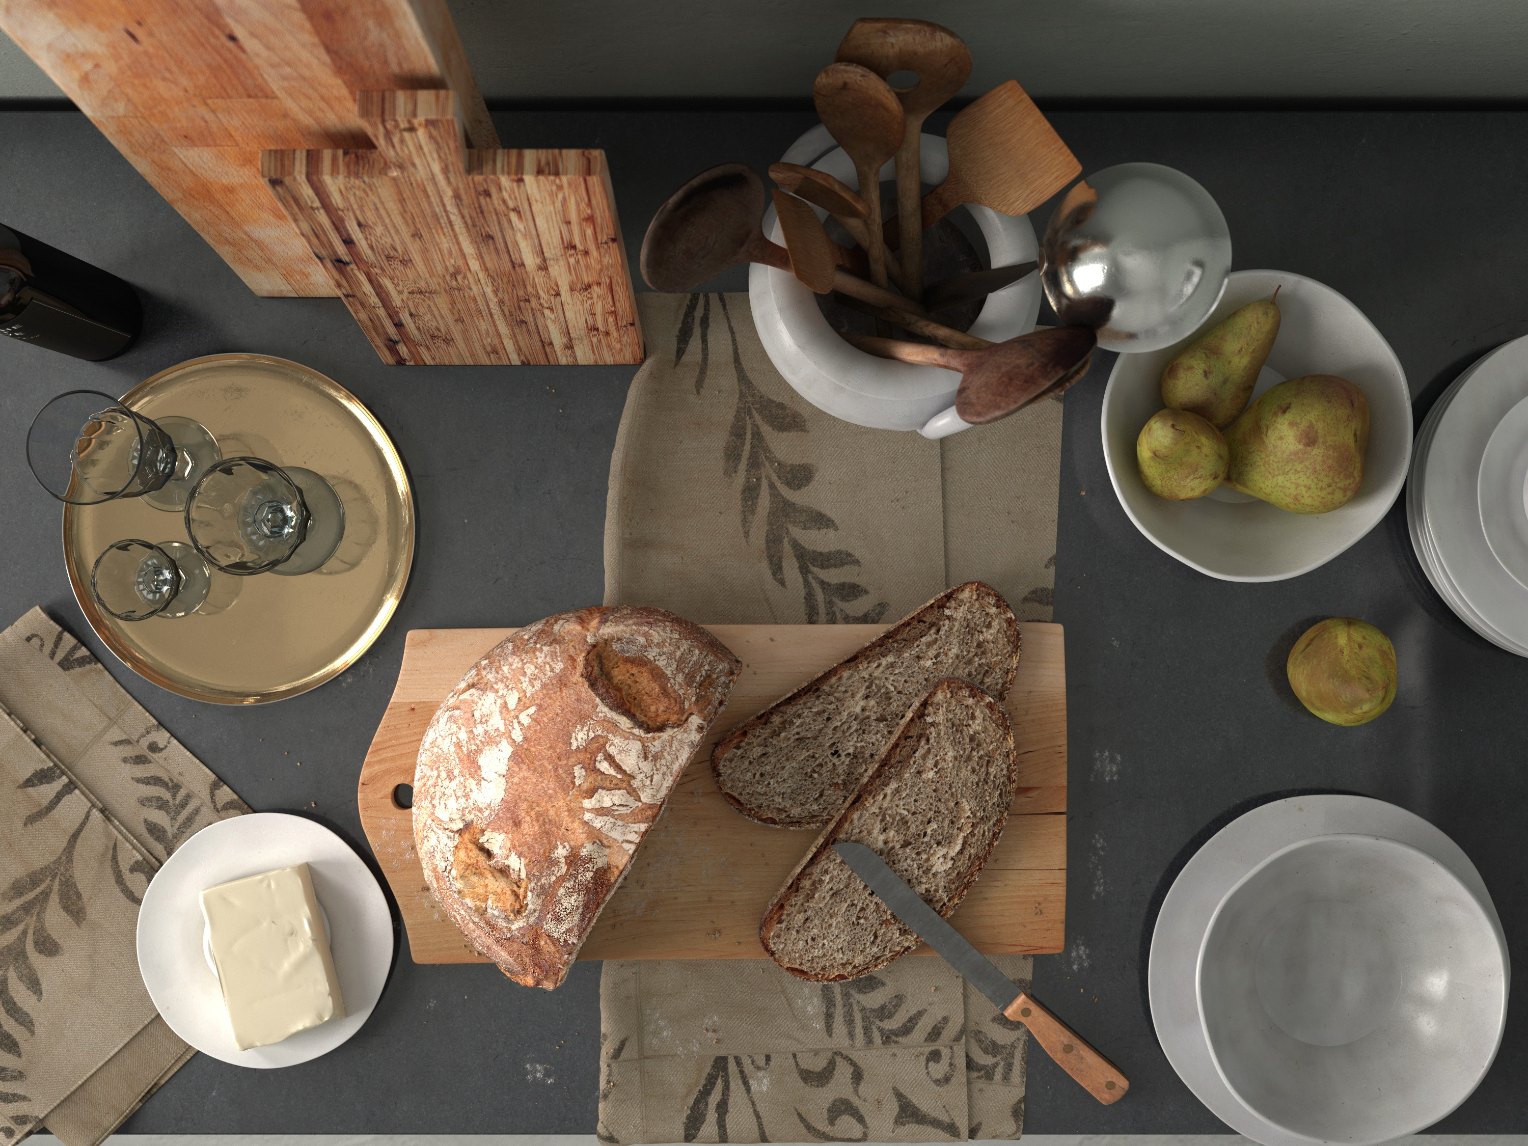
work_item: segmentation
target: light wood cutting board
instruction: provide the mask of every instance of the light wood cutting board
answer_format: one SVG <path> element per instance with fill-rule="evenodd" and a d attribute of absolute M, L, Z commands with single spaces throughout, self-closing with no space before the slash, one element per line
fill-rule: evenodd
<path fill-rule="evenodd" d="M 357 110 L 377 150 L 268 151 L 262 168 L 276 197 L 304 236 L 384 363 L 421 365 L 610 364 L 641 362 L 642 348 L 635 303 L 604 153 L 592 150 L 467 150 L 451 91 L 363 92 Z"/>
<path fill-rule="evenodd" d="M 727 805 L 712 781 L 708 765 L 710 747 L 723 733 L 879 635 L 886 625 L 707 626 L 744 663 L 727 708 L 674 790 L 667 811 L 647 836 L 624 882 L 606 905 L 579 959 L 763 958 L 757 934 L 762 913 L 817 832 L 773 829 L 749 822 Z M 1066 726 L 1063 630 L 1058 624 L 1025 623 L 1018 679 L 1007 704 L 1020 754 L 1020 787 L 1005 834 L 981 877 L 952 920 L 962 932 L 986 953 L 1055 953 L 1064 946 L 1065 888 Z M 362 767 L 358 797 L 363 827 L 400 907 L 415 963 L 482 962 L 440 910 L 424 882 L 413 845 L 411 813 L 396 800 L 397 788 L 411 783 L 420 739 L 439 704 L 470 667 L 513 629 L 415 630 L 408 634 L 399 681 Z"/>
<path fill-rule="evenodd" d="M 452 88 L 461 99 L 470 137 L 477 147 L 497 147 L 496 137 L 444 0 L 0 0 L 0 27 L 30 56 L 259 296 L 333 296 L 337 290 L 269 191 L 260 173 L 260 154 L 266 148 L 337 148 L 368 145 L 365 130 L 356 116 L 357 92 L 385 88 Z"/>

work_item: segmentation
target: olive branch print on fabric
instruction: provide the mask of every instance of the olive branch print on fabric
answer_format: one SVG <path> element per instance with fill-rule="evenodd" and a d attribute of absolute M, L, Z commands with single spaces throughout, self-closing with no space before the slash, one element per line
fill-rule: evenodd
<path fill-rule="evenodd" d="M 0 894 L 0 1038 L 0 1055 L 22 1058 L 21 1038 L 35 1035 L 35 1022 L 30 1005 L 43 1001 L 43 986 L 33 956 L 56 958 L 64 950 L 49 919 L 54 907 L 76 928 L 84 927 L 87 917 L 86 903 L 75 875 L 75 856 L 79 841 L 92 817 L 100 813 L 86 802 L 84 813 L 54 858 L 13 880 Z M 48 763 L 36 769 L 18 784 L 18 789 L 51 788 L 46 802 L 22 821 L 29 828 L 53 816 L 78 788 L 57 763 Z M 11 1088 L 25 1081 L 25 1073 L 17 1067 L 0 1064 L 0 1108 L 25 1104 L 31 1099 Z M 29 1133 L 38 1120 L 34 1114 L 8 1113 L 0 1127 L 0 1141 L 12 1141 L 20 1132 Z M 117 883 L 123 895 L 136 905 L 141 897 L 128 886 L 119 869 Z M 139 856 L 127 868 L 147 879 L 152 870 Z"/>
<path fill-rule="evenodd" d="M 783 589 L 787 587 L 786 559 L 788 553 L 801 588 L 805 619 L 810 623 L 826 622 L 871 623 L 881 620 L 889 606 L 883 601 L 865 606 L 859 614 L 847 607 L 872 597 L 869 588 L 841 571 L 859 568 L 861 559 L 843 547 L 826 548 L 803 539 L 802 533 L 836 532 L 840 527 L 831 516 L 796 497 L 808 488 L 818 472 L 812 463 L 785 461 L 771 442 L 770 435 L 807 433 L 806 420 L 798 410 L 763 393 L 746 370 L 725 295 L 691 294 L 677 328 L 674 359 L 676 365 L 683 359 L 697 333 L 699 360 L 694 392 L 702 394 L 711 365 L 712 301 L 714 296 L 727 330 L 737 388 L 732 422 L 723 448 L 723 474 L 729 481 L 740 478 L 740 522 L 744 537 L 750 539 L 762 506 L 764 551 L 772 580 Z"/>

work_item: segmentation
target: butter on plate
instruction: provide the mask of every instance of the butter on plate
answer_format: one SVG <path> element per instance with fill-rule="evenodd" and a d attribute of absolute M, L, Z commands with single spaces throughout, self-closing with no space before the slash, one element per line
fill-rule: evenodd
<path fill-rule="evenodd" d="M 203 890 L 201 898 L 212 953 L 236 1043 L 241 1050 L 273 1044 L 345 1014 L 329 944 L 307 865 L 303 864 L 245 878 Z"/>

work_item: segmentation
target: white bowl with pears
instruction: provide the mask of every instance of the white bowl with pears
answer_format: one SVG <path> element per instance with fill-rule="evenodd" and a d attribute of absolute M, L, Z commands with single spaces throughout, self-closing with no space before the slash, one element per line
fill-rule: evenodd
<path fill-rule="evenodd" d="M 1127 515 L 1153 544 L 1190 567 L 1218 579 L 1243 582 L 1276 581 L 1298 576 L 1325 564 L 1364 537 L 1385 515 L 1401 491 L 1408 471 L 1412 439 L 1411 396 L 1403 368 L 1385 338 L 1353 303 L 1329 287 L 1296 273 L 1266 270 L 1232 272 L 1219 303 L 1200 328 L 1180 342 L 1156 352 L 1120 355 L 1110 377 L 1102 403 L 1102 439 L 1110 481 Z M 1152 492 L 1143 481 L 1137 461 L 1137 439 L 1146 423 L 1163 407 L 1162 372 L 1195 340 L 1252 302 L 1276 297 L 1279 328 L 1246 408 L 1251 411 L 1262 395 L 1285 380 L 1331 374 L 1355 384 L 1368 404 L 1369 429 L 1357 491 L 1345 503 L 1324 513 L 1291 512 L 1225 485 L 1195 500 L 1168 500 Z"/>

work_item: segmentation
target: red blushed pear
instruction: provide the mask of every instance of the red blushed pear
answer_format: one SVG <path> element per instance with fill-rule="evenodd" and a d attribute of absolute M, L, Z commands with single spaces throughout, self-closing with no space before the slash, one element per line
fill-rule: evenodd
<path fill-rule="evenodd" d="M 1230 457 L 1227 485 L 1292 513 L 1321 514 L 1339 508 L 1356 496 L 1362 482 L 1370 425 L 1369 405 L 1363 393 L 1352 381 L 1333 375 L 1318 374 L 1287 380 L 1264 393 L 1224 431 Z"/>

